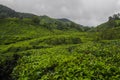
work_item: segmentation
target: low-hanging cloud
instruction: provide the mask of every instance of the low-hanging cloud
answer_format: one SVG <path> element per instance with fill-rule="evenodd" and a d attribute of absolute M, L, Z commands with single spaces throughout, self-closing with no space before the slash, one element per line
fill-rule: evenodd
<path fill-rule="evenodd" d="M 17 11 L 23 12 L 32 13 L 39 15 L 47 15 L 51 17 L 58 18 L 67 18 L 80 24 L 85 25 L 94 26 L 106 21 L 107 21 L 107 18 L 111 15 L 115 13 L 120 11 L 120 0 L 0 0 L 0 4 L 6 5 L 11 8 L 16 10 Z"/>

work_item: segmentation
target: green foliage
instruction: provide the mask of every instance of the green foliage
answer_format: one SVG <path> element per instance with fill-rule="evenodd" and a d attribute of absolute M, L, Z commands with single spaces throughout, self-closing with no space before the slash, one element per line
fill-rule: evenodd
<path fill-rule="evenodd" d="M 113 29 L 109 29 L 101 32 L 100 34 L 100 38 L 103 39 L 111 40 L 114 39 L 120 39 L 120 28 L 111 28 Z"/>
<path fill-rule="evenodd" d="M 35 24 L 39 24 L 40 22 L 40 21 L 39 17 L 35 16 L 32 18 L 33 23 Z"/>
<path fill-rule="evenodd" d="M 116 46 L 120 45 L 116 43 L 116 42 L 120 43 L 117 41 L 106 42 L 104 41 L 105 42 L 95 43 L 90 42 L 78 45 L 76 45 L 60 46 L 46 49 L 36 50 L 30 50 L 31 54 L 30 56 L 25 56 L 20 59 L 19 60 L 17 64 L 18 64 L 14 69 L 12 74 L 14 78 L 20 80 L 25 79 L 30 80 L 28 79 L 45 80 L 45 79 L 52 80 L 59 80 L 64 79 L 62 80 L 70 79 L 68 80 L 77 79 L 90 79 L 88 80 L 95 79 L 93 80 L 100 79 L 108 79 L 106 80 L 112 79 L 116 79 L 116 80 L 120 78 L 119 74 L 120 72 L 119 59 L 120 61 L 120 54 L 118 53 L 116 53 L 120 51 L 120 49 Z M 29 52 L 25 52 L 23 53 L 27 53 Z M 111 46 L 113 47 L 108 47 Z M 111 50 L 112 48 L 112 52 Z"/>
<path fill-rule="evenodd" d="M 100 25 L 93 29 L 95 31 L 99 32 L 98 39 L 102 39 L 111 40 L 116 39 L 120 39 L 120 34 L 119 36 L 120 32 L 120 17 L 119 19 L 120 15 L 120 14 L 115 14 L 113 17 L 109 17 L 109 21 Z"/>
<path fill-rule="evenodd" d="M 55 36 L 57 37 L 51 37 L 46 40 L 45 39 L 45 43 L 49 44 L 50 46 L 50 44 L 54 45 L 67 44 L 77 44 L 81 43 L 81 39 L 78 37 L 73 37 L 75 36 L 71 37 L 73 36 L 57 36 L 59 37 Z"/>
<path fill-rule="evenodd" d="M 93 32 L 88 30 L 92 29 L 87 27 L 84 28 L 80 25 L 76 24 L 73 22 L 69 20 L 65 19 L 54 19 L 50 18 L 47 16 L 43 16 L 31 18 L 24 18 L 27 17 L 33 16 L 30 14 L 28 15 L 24 13 L 19 14 L 19 18 L 10 18 L 0 19 L 0 79 L 3 80 L 119 80 L 120 78 L 120 47 L 119 49 L 120 43 L 120 21 L 118 20 L 114 20 L 114 25 L 110 25 L 109 22 L 102 24 L 96 29 L 97 28 L 91 28 L 95 31 Z M 85 32 L 85 31 L 89 31 L 90 32 Z M 39 19 L 40 21 L 37 20 Z"/>

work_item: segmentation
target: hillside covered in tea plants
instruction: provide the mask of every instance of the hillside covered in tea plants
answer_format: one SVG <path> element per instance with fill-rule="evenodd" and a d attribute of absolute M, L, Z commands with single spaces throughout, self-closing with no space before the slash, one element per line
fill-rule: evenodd
<path fill-rule="evenodd" d="M 47 16 L 38 16 L 33 14 L 25 13 L 20 13 L 2 5 L 0 5 L 0 80 L 119 80 L 120 78 L 120 19 L 118 14 L 114 14 L 117 16 L 113 16 L 109 18 L 108 22 L 102 24 L 94 28 L 87 27 L 77 24 L 70 20 L 64 18 L 60 19 L 57 19 L 51 18 Z"/>

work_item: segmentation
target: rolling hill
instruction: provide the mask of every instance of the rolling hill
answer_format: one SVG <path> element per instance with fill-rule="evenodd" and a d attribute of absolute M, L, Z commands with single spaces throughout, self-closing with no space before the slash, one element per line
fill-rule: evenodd
<path fill-rule="evenodd" d="M 12 9 L 2 5 L 0 5 L 0 18 L 22 18 L 20 19 L 25 18 L 33 18 L 35 16 L 39 17 L 40 21 L 40 24 L 46 26 L 46 24 L 50 26 L 47 28 L 51 28 L 51 24 L 53 28 L 54 25 L 55 27 L 55 28 L 60 29 L 64 29 L 67 28 L 65 29 L 70 28 L 72 27 L 82 31 L 83 29 L 84 31 L 84 26 L 82 26 L 71 21 L 67 19 L 57 19 L 51 18 L 47 16 L 39 16 L 29 13 L 25 13 L 17 12 L 14 10 L 12 10 Z M 63 21 L 63 20 L 67 20 L 68 21 Z"/>
<path fill-rule="evenodd" d="M 112 15 L 114 16 L 110 16 L 108 21 L 104 23 L 99 25 L 95 28 L 94 27 L 93 31 L 100 32 L 100 37 L 103 39 L 110 39 L 108 40 L 113 39 L 120 39 L 120 18 L 119 13 L 117 14 Z"/>
<path fill-rule="evenodd" d="M 85 27 L 69 20 L 64 18 L 62 19 L 55 19 L 45 15 L 43 16 L 38 16 L 33 14 L 27 13 L 23 13 L 17 12 L 5 6 L 1 5 L 0 6 L 0 80 L 100 80 L 119 80 L 120 78 L 120 47 L 119 49 L 120 43 L 119 32 L 120 26 L 114 27 L 112 25 L 108 25 L 109 22 L 102 24 L 98 27 L 94 28 Z M 119 21 L 119 20 L 111 20 L 117 22 L 118 25 Z M 108 30 L 109 27 L 113 27 L 109 29 Z M 113 34 L 112 36 L 109 34 Z M 116 25 L 115 23 L 114 26 Z M 113 31 L 108 31 L 111 30 Z M 115 33 L 112 32 L 114 31 Z"/>

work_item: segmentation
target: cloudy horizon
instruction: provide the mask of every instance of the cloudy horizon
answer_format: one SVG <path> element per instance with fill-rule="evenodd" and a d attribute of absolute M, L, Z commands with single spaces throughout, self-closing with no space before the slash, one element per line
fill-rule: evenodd
<path fill-rule="evenodd" d="M 2 4 L 11 8 L 15 10 L 15 11 L 22 12 L 32 13 L 38 15 L 45 15 L 55 18 L 66 18 L 71 20 L 79 24 L 81 24 L 87 26 L 95 26 L 100 24 L 108 20 L 108 17 L 114 14 L 115 13 L 116 13 L 120 12 L 120 0 L 50 0 L 52 1 L 48 0 L 0 0 L 0 4 Z"/>

